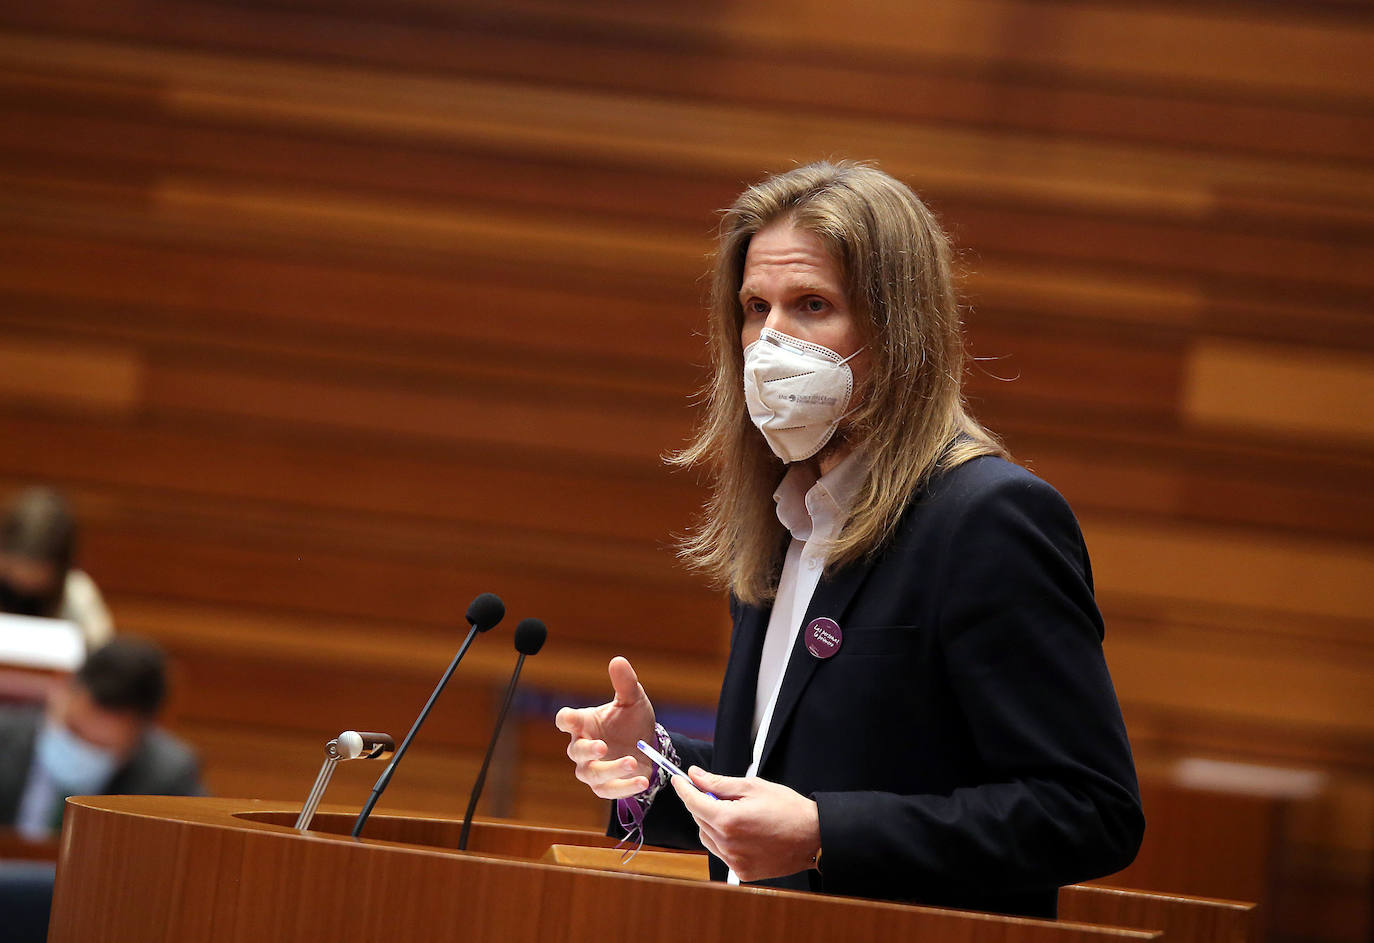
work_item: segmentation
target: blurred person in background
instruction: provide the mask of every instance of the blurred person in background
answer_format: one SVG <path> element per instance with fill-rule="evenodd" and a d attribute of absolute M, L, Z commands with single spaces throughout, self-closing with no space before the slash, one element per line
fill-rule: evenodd
<path fill-rule="evenodd" d="M 13 827 L 26 837 L 40 839 L 59 831 L 65 800 L 70 795 L 120 794 L 203 795 L 196 757 L 184 743 L 155 725 L 168 691 L 163 651 L 148 641 L 121 637 L 95 650 L 68 682 L 53 689 L 45 709 L 0 707 L 0 825 Z"/>
<path fill-rule="evenodd" d="M 198 795 L 202 793 L 197 761 L 187 746 L 155 726 L 168 689 L 163 652 L 150 642 L 121 637 L 94 650 L 76 674 L 50 692 L 46 709 L 0 706 L 0 827 L 15 829 L 25 840 L 51 840 L 60 829 L 66 796 L 108 794 Z M 55 879 L 55 864 L 42 860 L 0 860 L 0 910 L 4 939 L 16 943 L 38 943 L 46 938 Z"/>
<path fill-rule="evenodd" d="M 95 583 L 88 575 L 74 566 L 77 538 L 77 526 L 66 500 L 54 489 L 35 487 L 23 491 L 10 503 L 0 524 L 0 612 L 22 615 L 70 620 L 80 628 L 89 652 L 112 638 L 113 626 L 111 616 Z"/>

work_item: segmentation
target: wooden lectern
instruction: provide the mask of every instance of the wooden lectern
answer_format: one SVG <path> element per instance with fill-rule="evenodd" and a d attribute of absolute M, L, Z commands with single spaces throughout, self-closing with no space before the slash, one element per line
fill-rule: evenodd
<path fill-rule="evenodd" d="M 308 834 L 290 827 L 300 809 L 290 803 L 226 799 L 125 796 L 68 799 L 49 936 L 51 943 L 146 943 L 151 940 L 252 943 L 331 941 L 558 941 L 580 943 L 743 940 L 749 943 L 869 940 L 955 941 L 962 943 L 1115 943 L 1163 938 L 1164 895 L 1140 895 L 1131 905 L 1135 922 L 1160 922 L 1154 930 L 1016 918 L 760 888 L 739 888 L 695 879 L 595 869 L 568 863 L 613 843 L 597 833 L 496 822 L 476 823 L 467 852 L 454 851 L 461 822 L 448 819 L 375 814 L 360 840 L 347 837 L 354 814 L 322 811 Z M 1167 939 L 1242 941 L 1246 905 L 1217 905 L 1203 930 L 1226 935 L 1190 936 L 1192 923 L 1172 923 Z M 1084 888 L 1075 906 L 1101 920 L 1125 891 Z M 646 859 L 645 867 L 668 873 L 705 873 L 690 855 Z M 1213 919 L 1227 907 L 1237 908 L 1232 923 Z"/>

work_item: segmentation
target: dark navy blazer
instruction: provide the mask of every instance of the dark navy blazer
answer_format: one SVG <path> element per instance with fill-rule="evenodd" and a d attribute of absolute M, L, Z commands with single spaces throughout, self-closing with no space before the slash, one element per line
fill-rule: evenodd
<path fill-rule="evenodd" d="M 942 474 L 914 498 L 891 541 L 875 557 L 827 574 L 815 592 L 803 624 L 823 615 L 839 622 L 844 636 L 839 652 L 824 662 L 810 655 L 797 635 L 769 731 L 758 775 L 814 798 L 819 807 L 823 873 L 811 871 L 761 883 L 851 895 L 1038 916 L 1054 916 L 1058 887 L 1115 872 L 1133 860 L 1145 828 L 1130 747 L 1102 651 L 1103 624 L 1094 599 L 1087 551 L 1072 510 L 1054 489 L 1025 470 L 998 458 L 984 456 Z M 758 670 L 769 609 L 732 604 L 733 634 L 712 743 L 673 735 L 682 760 L 725 775 L 743 776 L 751 759 L 751 727 Z M 650 808 L 645 824 L 647 842 L 673 847 L 700 847 L 696 827 L 671 789 L 663 790 Z M 726 867 L 712 857 L 712 877 L 723 879 Z"/>

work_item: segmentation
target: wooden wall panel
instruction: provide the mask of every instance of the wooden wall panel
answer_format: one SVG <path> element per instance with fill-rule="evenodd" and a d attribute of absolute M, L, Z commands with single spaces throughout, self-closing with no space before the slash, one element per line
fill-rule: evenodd
<path fill-rule="evenodd" d="M 604 812 L 568 775 L 547 700 L 601 698 L 609 655 L 630 653 L 661 703 L 699 721 L 710 713 L 726 643 L 722 598 L 675 564 L 670 546 L 702 501 L 696 476 L 667 472 L 659 457 L 685 442 L 703 369 L 701 301 L 715 211 L 761 174 L 825 155 L 872 158 L 916 187 L 941 213 L 957 242 L 972 354 L 970 403 L 1027 465 L 1061 488 L 1083 520 L 1108 628 L 1108 652 L 1143 772 L 1163 781 L 1189 756 L 1320 772 L 1319 798 L 1285 807 L 1268 928 L 1273 939 L 1367 938 L 1374 873 L 1374 502 L 1370 399 L 1374 384 L 1374 22 L 1365 5 L 1034 0 L 867 1 L 846 7 L 775 0 L 698 5 L 403 0 L 59 0 L 0 9 L 0 466 L 0 495 L 45 480 L 70 492 L 87 528 L 83 561 L 107 592 L 120 628 L 155 635 L 174 653 L 181 684 L 172 723 L 204 751 L 215 791 L 289 797 L 308 789 L 322 743 L 361 713 L 378 726 L 403 727 L 450 656 L 466 599 L 486 588 L 551 624 L 550 645 L 528 668 L 534 708 L 517 723 L 491 809 L 592 826 Z M 510 658 L 509 643 L 483 638 L 393 801 L 452 812 L 461 804 Z M 360 802 L 374 771 L 344 770 L 330 800 Z M 1159 848 L 1184 847 L 1187 827 L 1163 815 Z"/>
<path fill-rule="evenodd" d="M 1185 416 L 1203 426 L 1260 428 L 1303 438 L 1351 439 L 1365 443 L 1374 438 L 1374 359 L 1342 353 L 1323 353 L 1211 341 L 1196 346 L 1188 358 L 1188 384 L 1183 405 Z"/>
<path fill-rule="evenodd" d="M 92 348 L 78 349 L 65 345 L 27 343 L 18 339 L 6 339 L 0 346 L 0 397 L 20 401 L 55 401 L 75 407 L 93 409 L 103 413 L 118 413 L 130 411 L 140 397 L 140 361 L 128 351 Z"/>

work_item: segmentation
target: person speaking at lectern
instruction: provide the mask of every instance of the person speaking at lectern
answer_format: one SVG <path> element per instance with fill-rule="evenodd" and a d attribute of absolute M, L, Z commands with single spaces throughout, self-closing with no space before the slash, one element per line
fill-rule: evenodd
<path fill-rule="evenodd" d="M 710 470 L 712 494 L 681 555 L 729 590 L 732 636 L 712 742 L 664 731 L 632 666 L 622 657 L 610 662 L 611 702 L 557 713 L 578 778 L 616 806 L 619 830 L 668 847 L 706 847 L 715 879 L 1044 917 L 1055 914 L 1058 887 L 1114 872 L 1133 860 L 1145 828 L 1130 748 L 1105 660 L 1087 550 L 1071 510 L 1055 489 L 1012 462 L 999 442 L 966 411 L 961 389 L 965 354 L 947 239 L 934 215 L 907 186 L 870 165 L 842 162 L 803 166 L 749 187 L 723 216 L 713 274 L 709 340 L 714 372 L 696 439 L 675 461 Z M 690 774 L 667 781 L 634 745 L 642 738 Z"/>

